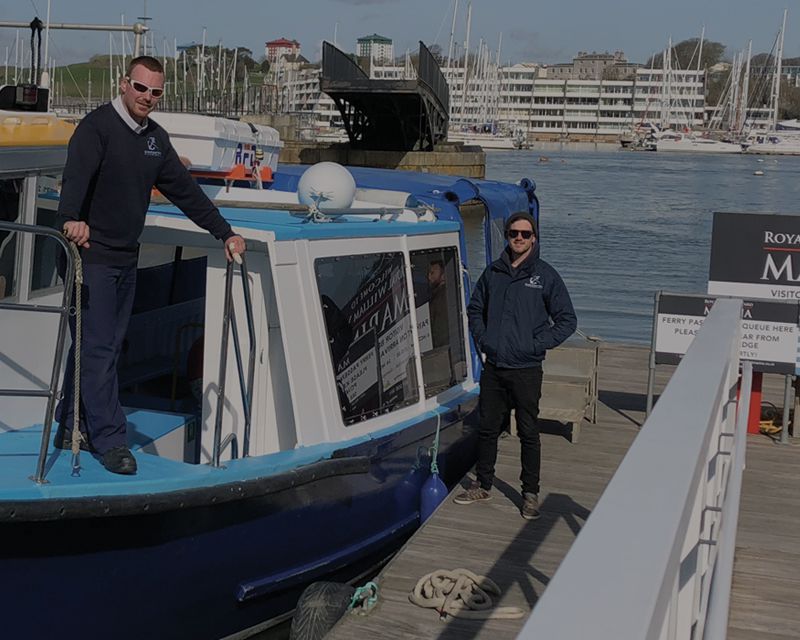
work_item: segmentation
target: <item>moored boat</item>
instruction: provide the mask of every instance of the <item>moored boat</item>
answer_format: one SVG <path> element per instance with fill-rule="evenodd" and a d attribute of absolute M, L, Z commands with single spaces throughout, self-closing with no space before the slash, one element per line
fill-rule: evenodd
<path fill-rule="evenodd" d="M 112 476 L 86 451 L 78 458 L 51 446 L 53 406 L 62 373 L 65 327 L 71 289 L 56 277 L 54 254 L 65 246 L 48 227 L 54 218 L 67 137 L 35 138 L 32 119 L 53 117 L 19 110 L 2 114 L 15 120 L 19 135 L 1 142 L 4 222 L 0 222 L 0 255 L 7 285 L 0 298 L 0 537 L 1 601 L 14 608 L 3 624 L 8 637 L 46 637 L 71 626 L 84 637 L 219 638 L 286 619 L 304 586 L 317 579 L 354 580 L 385 559 L 420 523 L 420 494 L 435 458 L 441 478 L 451 487 L 474 462 L 478 363 L 470 347 L 464 309 L 469 294 L 460 204 L 484 206 L 487 260 L 502 248 L 502 220 L 517 209 L 539 216 L 534 186 L 367 169 L 349 171 L 355 184 L 329 184 L 330 166 L 304 182 L 306 168 L 276 169 L 254 136 L 252 164 L 230 163 L 229 155 L 215 165 L 187 156 L 227 220 L 249 245 L 242 271 L 226 262 L 222 248 L 171 205 L 155 198 L 149 210 L 140 253 L 136 299 L 119 367 L 121 398 L 127 413 L 129 443 L 140 465 L 137 476 Z"/>

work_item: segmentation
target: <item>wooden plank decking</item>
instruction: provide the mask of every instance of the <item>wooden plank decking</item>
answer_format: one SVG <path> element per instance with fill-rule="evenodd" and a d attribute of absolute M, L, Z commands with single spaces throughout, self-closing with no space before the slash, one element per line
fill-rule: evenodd
<path fill-rule="evenodd" d="M 517 438 L 501 439 L 494 495 L 491 502 L 465 506 L 455 505 L 450 497 L 379 575 L 380 604 L 368 617 L 346 616 L 327 637 L 331 640 L 361 638 L 462 640 L 515 638 L 524 620 L 467 621 L 450 618 L 442 623 L 435 612 L 410 605 L 407 596 L 419 578 L 435 568 L 453 569 L 463 567 L 493 579 L 504 592 L 498 606 L 533 607 L 571 545 L 629 447 L 644 419 L 648 349 L 622 345 L 603 345 L 600 360 L 598 425 L 584 424 L 580 444 L 571 445 L 555 425 L 542 436 L 542 518 L 527 522 L 519 516 L 519 448 Z M 781 447 L 760 436 L 751 436 L 748 443 L 748 466 L 746 470 L 738 536 L 729 635 L 731 639 L 760 638 L 775 640 L 800 637 L 800 491 L 797 486 L 800 475 L 800 446 Z M 659 367 L 656 387 L 661 390 L 671 374 L 672 367 Z M 773 387 L 765 380 L 765 396 L 783 401 L 777 381 Z"/>

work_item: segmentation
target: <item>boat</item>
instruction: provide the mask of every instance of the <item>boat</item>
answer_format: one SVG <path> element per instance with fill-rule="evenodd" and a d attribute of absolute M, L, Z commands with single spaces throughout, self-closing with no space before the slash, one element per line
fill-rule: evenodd
<path fill-rule="evenodd" d="M 4 86 L 0 91 L 0 126 L 15 133 L 0 139 L 0 215 L 0 272 L 7 276 L 0 304 L 0 565 L 4 636 L 37 638 L 66 633 L 87 638 L 237 638 L 288 620 L 304 587 L 318 580 L 357 582 L 369 575 L 420 525 L 422 493 L 438 478 L 450 489 L 475 460 L 479 360 L 471 346 L 464 312 L 470 289 L 460 205 L 483 206 L 487 262 L 501 251 L 504 218 L 520 209 L 539 215 L 533 181 L 516 185 L 427 174 L 334 166 L 281 167 L 263 146 L 277 146 L 267 131 L 235 129 L 235 146 L 216 139 L 230 124 L 212 118 L 169 125 L 175 147 L 248 247 L 241 265 L 226 262 L 221 245 L 154 193 L 142 238 L 134 309 L 119 366 L 121 400 L 127 414 L 129 443 L 140 467 L 137 476 L 110 475 L 91 454 L 52 448 L 53 408 L 63 371 L 72 282 L 70 269 L 64 283 L 55 277 L 54 250 L 70 252 L 65 240 L 52 229 L 68 136 L 62 123 Z M 444 275 L 447 314 L 433 310 L 428 273 L 435 265 Z M 253 163 L 240 162 L 251 143 Z M 215 135 L 200 135 L 203 124 Z M 67 258 L 74 271 L 80 259 Z"/>
<path fill-rule="evenodd" d="M 659 132 L 656 136 L 655 147 L 658 152 L 717 153 L 742 153 L 743 149 L 741 144 L 737 143 L 718 140 L 693 133 L 688 133 L 669 130 Z"/>
<path fill-rule="evenodd" d="M 753 154 L 776 155 L 800 155 L 800 131 L 788 128 L 771 131 L 755 131 L 750 133 L 747 137 L 747 153 Z"/>

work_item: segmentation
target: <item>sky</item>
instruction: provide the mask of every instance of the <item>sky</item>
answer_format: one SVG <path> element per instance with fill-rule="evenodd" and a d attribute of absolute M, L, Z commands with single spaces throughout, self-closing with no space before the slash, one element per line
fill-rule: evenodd
<path fill-rule="evenodd" d="M 569 62 L 578 51 L 623 51 L 629 60 L 643 63 L 653 53 L 665 48 L 670 37 L 675 42 L 699 36 L 705 24 L 706 38 L 727 45 L 727 55 L 746 49 L 748 40 L 753 39 L 753 52 L 769 52 L 781 24 L 783 8 L 789 8 L 784 57 L 800 57 L 800 0 L 495 0 L 473 0 L 470 48 L 472 52 L 482 37 L 496 53 L 502 33 L 501 62 L 535 62 L 546 64 Z M 283 37 L 300 41 L 302 55 L 313 61 L 319 60 L 322 40 L 335 41 L 342 50 L 354 51 L 357 37 L 376 33 L 393 39 L 396 55 L 418 49 L 418 41 L 440 45 L 447 54 L 455 0 L 232 0 L 158 0 L 123 2 L 116 0 L 51 0 L 51 23 L 107 24 L 132 23 L 147 10 L 156 47 L 161 54 L 165 41 L 170 52 L 176 39 L 178 44 L 201 42 L 205 26 L 207 44 L 251 48 L 256 59 L 263 57 L 265 41 Z M 109 34 L 52 30 L 48 55 L 59 65 L 86 60 L 93 54 L 109 52 Z M 36 15 L 46 20 L 47 0 L 0 0 L 0 21 L 29 22 Z M 5 62 L 6 47 L 13 66 L 16 30 L 0 28 L 0 66 Z M 466 0 L 459 0 L 455 39 L 462 49 L 466 33 Z M 30 48 L 30 30 L 18 31 L 26 53 Z M 120 51 L 120 36 L 115 34 L 111 46 L 116 55 Z"/>

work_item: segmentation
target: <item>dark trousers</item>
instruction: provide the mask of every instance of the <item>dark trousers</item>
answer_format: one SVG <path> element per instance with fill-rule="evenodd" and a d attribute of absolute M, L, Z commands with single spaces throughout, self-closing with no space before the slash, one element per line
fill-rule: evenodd
<path fill-rule="evenodd" d="M 122 267 L 83 263 L 82 309 L 81 382 L 80 430 L 87 434 L 90 443 L 100 455 L 112 448 L 126 445 L 126 419 L 119 401 L 117 367 L 133 304 L 136 281 L 136 265 Z M 61 427 L 71 431 L 73 424 L 74 357 L 75 320 L 73 316 L 70 320 L 70 331 L 74 341 L 68 356 L 63 389 L 63 398 L 56 411 L 56 416 Z"/>
<path fill-rule="evenodd" d="M 476 466 L 476 475 L 481 487 L 488 490 L 492 486 L 497 455 L 497 441 L 510 410 L 515 409 L 517 429 L 521 445 L 521 480 L 523 492 L 538 494 L 539 490 L 541 452 L 538 416 L 542 382 L 542 367 L 515 369 L 499 368 L 486 362 L 481 375 L 480 386 L 480 420 L 478 458 Z"/>

